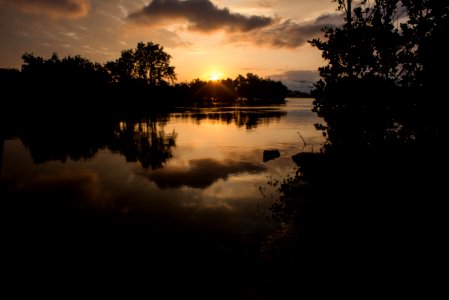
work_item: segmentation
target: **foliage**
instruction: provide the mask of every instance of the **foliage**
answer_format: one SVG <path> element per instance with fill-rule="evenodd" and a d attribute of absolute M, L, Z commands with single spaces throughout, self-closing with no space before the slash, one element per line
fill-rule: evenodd
<path fill-rule="evenodd" d="M 25 107 L 30 110 L 52 110 L 59 109 L 75 111 L 83 110 L 94 105 L 97 107 L 104 107 L 103 99 L 106 99 L 107 89 L 109 82 L 109 77 L 102 65 L 98 63 L 94 63 L 87 59 L 78 55 L 76 56 L 68 56 L 61 59 L 55 52 L 48 60 L 32 53 L 25 53 L 22 57 L 23 63 L 16 86 L 6 86 L 4 90 L 6 94 L 14 95 L 18 100 L 7 104 L 11 109 L 21 110 Z M 92 103 L 91 99 L 98 99 Z"/>
<path fill-rule="evenodd" d="M 314 39 L 310 43 L 319 49 L 328 64 L 319 69 L 321 80 L 316 83 L 314 109 L 326 122 L 316 125 L 327 137 L 327 147 L 320 153 L 300 153 L 291 157 L 299 167 L 297 175 L 279 182 L 279 200 L 272 207 L 273 214 L 289 231 L 280 237 L 283 247 L 281 255 L 301 260 L 297 268 L 303 268 L 303 260 L 322 262 L 326 267 L 337 262 L 344 262 L 343 269 L 375 262 L 368 268 L 369 272 L 378 267 L 382 272 L 398 264 L 397 256 L 390 253 L 406 254 L 400 264 L 401 276 L 421 282 L 420 274 L 429 274 L 427 261 L 438 247 L 436 241 L 444 234 L 441 229 L 443 203 L 439 195 L 443 194 L 446 153 L 443 146 L 445 131 L 443 101 L 449 65 L 445 40 L 449 33 L 448 19 L 449 5 L 447 0 L 405 1 L 387 0 L 365 1 L 338 0 L 339 10 L 344 12 L 345 25 L 324 29 L 324 40 Z M 407 269 L 413 259 L 413 270 Z"/>
<path fill-rule="evenodd" d="M 165 85 L 167 82 L 173 82 L 176 80 L 175 67 L 171 66 L 170 63 L 171 56 L 165 52 L 162 46 L 149 42 L 145 44 L 140 41 L 135 49 L 123 50 L 119 59 L 114 62 L 108 62 L 105 66 L 109 72 L 114 82 L 124 82 L 132 80 L 139 80 L 153 86 Z"/>
<path fill-rule="evenodd" d="M 282 102 L 288 94 L 288 89 L 280 81 L 276 81 L 266 78 L 262 78 L 249 72 L 246 76 L 238 75 L 234 80 L 230 78 L 224 79 L 217 81 L 203 81 L 199 79 L 194 80 L 184 86 L 190 99 L 194 101 L 199 100 L 203 101 L 224 102 L 224 103 L 238 99 L 252 103 L 273 102 Z"/>
<path fill-rule="evenodd" d="M 267 78 L 265 79 L 251 73 L 247 73 L 246 77 L 242 75 L 238 75 L 234 80 L 230 78 L 224 79 L 217 81 L 204 81 L 197 78 L 184 86 L 187 91 L 188 98 L 193 101 L 211 101 L 215 103 L 223 103 L 225 104 L 236 100 L 237 99 L 251 103 L 258 103 L 269 102 L 271 103 L 284 101 L 288 93 L 288 89 L 279 81 L 274 81 Z"/>
<path fill-rule="evenodd" d="M 264 99 L 283 100 L 288 93 L 288 89 L 279 81 L 273 81 L 269 79 L 264 79 L 252 73 L 248 73 L 246 77 L 240 75 L 234 80 L 234 84 L 236 88 L 237 93 L 240 97 L 245 98 L 250 100 L 257 99 Z"/>
<path fill-rule="evenodd" d="M 40 108 L 44 109 L 64 106 L 73 110 L 77 108 L 84 109 L 88 106 L 93 109 L 118 111 L 155 108 L 162 110 L 175 106 L 196 105 L 231 105 L 239 100 L 257 104 L 282 103 L 290 91 L 280 82 L 265 78 L 249 73 L 245 76 L 240 75 L 234 80 L 229 78 L 217 81 L 204 81 L 197 79 L 190 82 L 171 84 L 176 78 L 174 67 L 170 65 L 171 56 L 164 51 L 162 46 L 150 42 L 145 44 L 140 41 L 135 49 L 124 50 L 118 59 L 103 65 L 93 62 L 79 55 L 61 58 L 55 53 L 48 59 L 26 52 L 22 57 L 23 63 L 21 70 L 0 69 L 0 84 L 6 94 L 16 94 L 34 109 Z M 126 105 L 122 100 L 126 98 Z"/>
<path fill-rule="evenodd" d="M 30 84 L 41 89 L 48 91 L 65 88 L 69 86 L 75 86 L 80 89 L 84 90 L 88 90 L 97 86 L 107 83 L 107 75 L 102 65 L 97 63 L 93 63 L 87 59 L 80 56 L 70 56 L 60 59 L 55 52 L 48 60 L 30 53 L 25 53 L 22 57 L 23 63 L 21 72 L 27 84 Z"/>
<path fill-rule="evenodd" d="M 328 138 L 328 147 L 381 148 L 392 144 L 397 145 L 424 144 L 431 140 L 437 141 L 442 131 L 437 115 L 440 96 L 436 92 L 442 92 L 443 83 L 447 77 L 446 71 L 448 66 L 447 47 L 444 43 L 444 37 L 449 34 L 448 17 L 449 6 L 446 1 L 411 1 L 382 0 L 377 1 L 361 1 L 353 9 L 348 11 L 351 1 L 338 1 L 340 10 L 346 10 L 346 23 L 341 27 L 324 29 L 324 40 L 314 39 L 311 44 L 321 50 L 323 58 L 329 63 L 320 69 L 321 80 L 316 83 L 314 109 L 327 123 L 317 125 Z"/>

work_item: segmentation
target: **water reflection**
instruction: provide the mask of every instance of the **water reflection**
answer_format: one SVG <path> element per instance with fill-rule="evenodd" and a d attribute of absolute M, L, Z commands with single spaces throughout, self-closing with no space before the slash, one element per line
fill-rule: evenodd
<path fill-rule="evenodd" d="M 14 129 L 28 150 L 33 160 L 37 164 L 55 160 L 65 162 L 69 159 L 75 161 L 92 158 L 98 151 L 106 146 L 108 141 L 108 131 L 109 125 L 107 121 L 101 118 L 89 117 L 69 115 L 35 116 L 21 120 L 20 126 Z"/>
<path fill-rule="evenodd" d="M 172 157 L 172 148 L 176 146 L 176 140 L 177 134 L 174 130 L 170 133 L 165 133 L 164 128 L 164 122 L 157 119 L 148 118 L 137 120 L 133 119 L 129 119 L 125 121 L 120 121 L 114 131 L 113 137 L 107 147 L 112 151 L 116 151 L 125 156 L 128 162 L 140 162 L 144 169 L 158 169 L 163 167 L 167 160 Z"/>
<path fill-rule="evenodd" d="M 273 174 L 281 176 L 286 172 L 291 172 L 294 165 L 290 157 L 298 152 L 298 129 L 312 147 L 319 145 L 320 139 L 313 127 L 317 117 L 310 112 L 310 101 L 300 100 L 285 106 L 257 107 L 239 107 L 180 109 L 171 113 L 133 113 L 107 114 L 71 113 L 56 115 L 50 113 L 35 115 L 28 113 L 25 118 L 10 118 L 2 120 L 2 152 L 8 149 L 7 154 L 2 155 L 2 187 L 8 182 L 8 198 L 25 193 L 29 195 L 44 193 L 49 200 L 56 194 L 50 191 L 60 191 L 60 199 L 81 199 L 93 207 L 120 207 L 141 197 L 146 200 L 150 194 L 159 199 L 174 197 L 186 199 L 232 199 L 247 198 L 259 201 L 258 184 L 262 185 Z M 266 149 L 276 149 L 276 159 L 267 160 L 264 154 Z M 199 189 L 194 196 L 189 197 L 186 189 Z M 145 186 L 149 184 L 152 190 L 142 189 L 137 193 L 137 185 Z M 16 135 L 21 142 L 9 140 Z M 169 194 L 162 196 L 164 189 Z M 145 181 L 135 181 L 139 177 Z"/>
<path fill-rule="evenodd" d="M 2 173 L 3 159 L 4 146 L 5 140 L 3 135 L 1 131 L 0 134 L 0 177 Z"/>
<path fill-rule="evenodd" d="M 163 269 L 169 267 L 176 271 L 198 269 L 205 274 L 226 274 L 247 269 L 237 281 L 245 282 L 246 278 L 253 278 L 251 259 L 257 258 L 260 242 L 273 225 L 268 220 L 273 199 L 263 197 L 258 189 L 274 176 L 283 177 L 285 173 L 294 172 L 294 162 L 290 159 L 302 146 L 298 144 L 298 129 L 309 145 L 318 146 L 321 141 L 312 125 L 318 120 L 310 111 L 310 101 L 305 105 L 301 102 L 291 102 L 287 107 L 235 108 L 184 110 L 163 114 L 152 113 L 97 115 L 35 116 L 6 124 L 8 128 L 0 128 L 4 132 L 3 161 L 0 183 L 0 195 L 6 231 L 21 241 L 8 244 L 30 249 L 29 243 L 46 249 L 64 239 L 69 240 L 73 255 L 91 259 L 95 263 L 104 258 L 105 264 L 114 269 L 120 259 L 125 264 L 130 260 L 140 266 L 146 263 L 145 269 L 152 270 L 158 265 Z M 263 154 L 265 149 L 277 149 L 280 157 L 263 162 Z M 219 287 L 214 276 L 203 275 L 210 287 Z"/>
<path fill-rule="evenodd" d="M 179 109 L 175 112 L 163 114 L 115 114 L 97 115 L 87 114 L 35 115 L 30 114 L 23 118 L 2 125 L 6 131 L 10 132 L 9 136 L 19 136 L 25 146 L 29 150 L 34 163 L 40 164 L 50 161 L 58 161 L 65 162 L 69 160 L 77 161 L 91 159 L 102 149 L 108 149 L 124 156 L 128 162 L 140 162 L 144 169 L 158 169 L 163 167 L 172 157 L 178 134 L 175 129 L 165 130 L 167 122 L 179 119 L 187 120 L 199 125 L 207 121 L 212 121 L 228 125 L 235 124 L 238 128 L 255 129 L 261 125 L 268 125 L 272 122 L 277 122 L 287 115 L 287 111 L 277 107 L 222 107 L 220 108 L 190 109 Z"/>
<path fill-rule="evenodd" d="M 166 133 L 164 129 L 166 117 L 158 115 L 149 116 L 138 114 L 124 116 L 112 115 L 101 115 L 97 116 L 87 115 L 74 115 L 56 116 L 37 119 L 27 119 L 22 122 L 20 127 L 13 128 L 29 151 L 34 163 L 38 164 L 53 161 L 65 162 L 69 160 L 75 161 L 91 159 L 102 149 L 107 149 L 125 156 L 127 162 L 140 162 L 143 168 L 159 169 L 172 157 L 172 150 L 176 145 L 176 131 Z"/>
<path fill-rule="evenodd" d="M 226 180 L 229 176 L 234 174 L 251 173 L 255 174 L 260 173 L 266 170 L 266 167 L 250 162 L 229 160 L 221 161 L 206 158 L 206 159 L 189 160 L 188 167 L 175 167 L 168 170 L 162 170 L 148 174 L 148 178 L 152 181 L 156 183 L 159 188 L 177 188 L 185 186 L 195 188 L 199 188 L 203 189 L 210 186 L 215 182 L 220 179 Z"/>
<path fill-rule="evenodd" d="M 289 113 L 285 106 L 272 107 L 236 107 L 193 109 L 180 109 L 172 113 L 132 113 L 110 114 L 71 113 L 56 115 L 48 113 L 37 115 L 30 113 L 24 118 L 8 118 L 11 122 L 2 121 L 2 132 L 9 132 L 7 139 L 16 136 L 21 140 L 10 140 L 6 142 L 7 154 L 1 156 L 6 170 L 1 178 L 3 196 L 14 201 L 21 198 L 37 197 L 45 200 L 34 202 L 32 206 L 39 205 L 47 211 L 60 212 L 77 215 L 80 209 L 113 214 L 126 212 L 129 220 L 132 211 L 147 211 L 146 207 L 163 207 L 162 203 L 192 207 L 192 202 L 209 207 L 232 208 L 236 206 L 254 207 L 252 203 L 260 198 L 257 185 L 266 181 L 267 172 L 274 167 L 277 171 L 291 165 L 290 154 L 296 150 L 285 147 L 284 140 L 290 140 L 282 128 L 268 127 L 273 121 L 278 124 Z M 284 156 L 274 162 L 263 162 L 263 150 L 273 147 L 284 147 Z M 172 207 L 157 218 L 172 216 L 176 210 Z M 257 130 L 263 124 L 265 129 Z M 123 156 L 127 163 L 123 164 Z M 293 141 L 296 135 L 293 131 Z"/>
<path fill-rule="evenodd" d="M 224 107 L 218 108 L 196 109 L 176 114 L 171 115 L 175 117 L 194 120 L 198 124 L 205 120 L 213 120 L 229 124 L 234 124 L 239 127 L 244 127 L 247 129 L 257 128 L 260 124 L 268 124 L 274 121 L 278 121 L 288 113 L 284 110 L 282 110 L 278 107 Z"/>

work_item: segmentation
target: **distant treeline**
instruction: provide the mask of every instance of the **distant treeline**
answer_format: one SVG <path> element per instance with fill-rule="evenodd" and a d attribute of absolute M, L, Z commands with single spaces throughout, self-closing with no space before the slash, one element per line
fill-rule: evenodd
<path fill-rule="evenodd" d="M 4 93 L 20 100 L 10 102 L 15 103 L 26 101 L 32 107 L 42 107 L 48 104 L 68 107 L 97 106 L 104 108 L 120 109 L 124 108 L 167 107 L 182 105 L 230 104 L 239 101 L 248 104 L 255 103 L 260 104 L 283 102 L 290 91 L 279 81 L 275 81 L 249 73 L 245 76 L 240 75 L 233 79 L 229 78 L 215 81 L 205 81 L 198 79 L 189 82 L 175 83 L 176 77 L 174 67 L 170 65 L 170 55 L 164 52 L 163 47 L 150 42 L 146 44 L 138 43 L 136 49 L 124 50 L 117 60 L 102 64 L 93 62 L 88 59 L 78 55 L 61 58 L 55 53 L 47 59 L 26 52 L 22 57 L 23 63 L 21 70 L 13 69 L 0 69 L 0 84 Z"/>
<path fill-rule="evenodd" d="M 295 98 L 310 98 L 312 97 L 311 93 L 304 92 L 302 91 L 294 90 L 290 90 L 288 94 L 288 97 Z"/>

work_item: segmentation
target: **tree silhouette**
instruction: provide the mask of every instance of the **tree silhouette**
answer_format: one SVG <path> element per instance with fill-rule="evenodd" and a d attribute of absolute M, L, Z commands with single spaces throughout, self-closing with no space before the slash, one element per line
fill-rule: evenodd
<path fill-rule="evenodd" d="M 36 108 L 51 105 L 53 109 L 58 106 L 70 107 L 72 111 L 78 108 L 86 108 L 86 104 L 91 108 L 99 104 L 101 97 L 104 96 L 109 80 L 108 75 L 102 65 L 98 63 L 94 63 L 87 59 L 79 55 L 75 56 L 68 56 L 61 59 L 55 52 L 50 58 L 46 59 L 31 53 L 26 53 L 22 56 L 23 62 L 20 74 L 22 86 L 27 87 L 19 92 L 24 94 L 24 101 Z M 88 101 L 93 98 L 97 101 Z"/>
<path fill-rule="evenodd" d="M 422 292 L 427 294 L 428 282 L 434 283 L 437 278 L 425 278 L 432 273 L 428 263 L 429 257 L 440 260 L 442 256 L 436 255 L 440 239 L 443 235 L 444 203 L 439 195 L 444 194 L 446 159 L 444 140 L 446 112 L 443 108 L 448 66 L 448 46 L 444 44 L 449 34 L 448 17 L 449 5 L 447 0 L 409 1 L 384 0 L 368 1 L 337 0 L 344 22 L 340 27 L 324 29 L 324 40 L 314 39 L 311 43 L 320 50 L 328 63 L 320 69 L 321 80 L 316 83 L 314 109 L 326 121 L 316 126 L 328 137 L 325 151 L 318 153 L 302 152 L 292 157 L 299 169 L 297 174 L 278 183 L 280 195 L 279 201 L 272 206 L 273 215 L 282 221 L 283 225 L 279 240 L 274 243 L 282 246 L 283 261 L 298 263 L 290 267 L 295 270 L 307 270 L 307 261 L 313 262 L 310 269 L 317 270 L 317 263 L 328 269 L 344 261 L 344 268 L 367 266 L 368 273 L 357 272 L 357 276 L 363 275 L 365 282 L 377 267 L 388 277 L 388 273 L 425 287 Z M 412 259 L 414 263 L 412 268 L 407 267 Z M 390 253 L 402 253 L 397 256 Z"/>
<path fill-rule="evenodd" d="M 162 46 L 151 42 L 144 44 L 143 42 L 139 42 L 136 48 L 122 51 L 120 58 L 113 62 L 106 63 L 106 67 L 115 82 L 125 82 L 131 80 L 140 80 L 147 84 L 154 86 L 158 86 L 167 84 L 167 81 L 172 82 L 176 80 L 175 67 L 171 66 L 170 63 L 171 56 L 165 52 Z"/>
<path fill-rule="evenodd" d="M 0 89 L 2 93 L 3 97 L 13 95 L 17 95 L 17 90 L 21 88 L 21 75 L 20 71 L 16 69 L 12 69 L 0 68 Z M 9 101 L 2 101 L 2 107 L 14 107 L 16 103 L 13 101 L 7 102 Z M 3 114 L 2 115 L 3 118 Z"/>
<path fill-rule="evenodd" d="M 442 132 L 441 124 L 432 117 L 433 112 L 437 114 L 438 97 L 435 91 L 442 91 L 443 84 L 448 64 L 447 46 L 443 45 L 444 38 L 448 33 L 448 8 L 447 1 L 407 1 L 387 0 L 383 1 L 361 1 L 350 12 L 351 1 L 338 1 L 340 10 L 346 10 L 346 22 L 342 27 L 324 29 L 325 40 L 313 39 L 310 43 L 322 51 L 322 55 L 329 63 L 320 69 L 321 80 L 316 83 L 314 109 L 327 123 L 317 125 L 328 137 L 328 146 L 332 145 L 336 147 L 345 146 L 364 148 L 378 148 L 393 144 L 397 145 L 424 144 L 430 140 L 438 140 L 437 136 Z"/>
<path fill-rule="evenodd" d="M 140 41 L 135 49 L 124 50 L 116 61 L 110 61 L 103 65 L 89 60 L 79 55 L 61 58 L 55 53 L 48 59 L 27 52 L 22 56 L 23 62 L 21 71 L 1 69 L 0 80 L 5 92 L 12 93 L 17 93 L 21 95 L 21 103 L 31 108 L 47 111 L 58 107 L 71 108 L 65 112 L 72 112 L 76 109 L 94 108 L 97 112 L 106 110 L 111 111 L 123 110 L 132 111 L 152 108 L 160 111 L 176 106 L 195 105 L 232 105 L 239 101 L 244 101 L 248 104 L 259 104 L 282 103 L 290 91 L 279 81 L 275 81 L 249 73 L 245 76 L 240 75 L 234 80 L 229 78 L 217 81 L 204 81 L 197 79 L 188 83 L 168 84 L 176 79 L 175 68 L 170 65 L 171 56 L 165 52 L 160 45 L 149 42 L 145 44 Z M 18 90 L 23 86 L 27 88 Z M 125 104 L 123 98 L 127 99 Z M 161 99 L 166 101 L 157 101 Z"/>
<path fill-rule="evenodd" d="M 246 76 L 238 75 L 234 80 L 230 78 L 214 81 L 204 81 L 198 78 L 193 80 L 188 83 L 178 84 L 175 87 L 175 94 L 179 98 L 185 99 L 193 105 L 231 105 L 237 102 L 245 102 L 246 104 L 259 105 L 257 104 L 283 103 L 289 92 L 288 88 L 280 81 L 274 81 L 268 78 L 262 78 L 249 72 Z"/>
<path fill-rule="evenodd" d="M 234 85 L 236 89 L 238 97 L 252 101 L 255 100 L 262 100 L 283 101 L 288 93 L 288 89 L 281 82 L 268 79 L 261 78 L 253 73 L 248 73 L 246 76 L 238 75 L 234 81 Z"/>

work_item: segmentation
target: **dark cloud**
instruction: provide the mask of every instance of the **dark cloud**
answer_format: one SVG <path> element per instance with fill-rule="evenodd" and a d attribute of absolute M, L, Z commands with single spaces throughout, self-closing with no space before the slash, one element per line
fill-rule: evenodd
<path fill-rule="evenodd" d="M 177 19 L 188 20 L 191 30 L 203 32 L 209 32 L 221 29 L 225 29 L 230 32 L 247 32 L 256 29 L 265 27 L 269 25 L 273 22 L 272 18 L 261 16 L 246 16 L 236 13 L 230 12 L 228 8 L 219 8 L 209 0 L 188 0 L 184 1 L 178 0 L 153 0 L 152 2 L 140 10 L 129 15 L 128 18 L 143 24 L 150 25 L 154 25 L 163 21 Z"/>
<path fill-rule="evenodd" d="M 305 44 L 309 40 L 321 35 L 323 27 L 338 25 L 342 23 L 343 19 L 341 14 L 334 13 L 330 14 L 324 14 L 313 20 L 300 23 L 290 19 L 286 20 L 277 19 L 263 16 L 246 16 L 236 13 L 230 12 L 228 8 L 219 8 L 209 0 L 153 0 L 152 2 L 140 10 L 129 15 L 128 19 L 147 26 L 158 26 L 165 22 L 169 22 L 177 19 L 182 20 L 186 20 L 189 24 L 189 29 L 206 33 L 221 29 L 227 30 L 229 34 L 228 38 L 230 42 L 249 42 L 264 46 L 269 46 L 281 48 L 295 48 Z M 270 2 L 261 0 L 260 5 L 267 6 Z"/>
<path fill-rule="evenodd" d="M 265 45 L 283 48 L 295 48 L 306 44 L 308 40 L 318 37 L 321 33 L 323 28 L 327 26 L 334 26 L 342 23 L 343 19 L 340 14 L 325 14 L 312 21 L 298 23 L 291 20 L 279 21 L 266 28 L 259 30 L 251 35 L 247 34 L 236 34 L 231 37 L 231 42 L 246 41 L 251 41 L 259 45 Z"/>
<path fill-rule="evenodd" d="M 81 17 L 87 15 L 89 8 L 89 4 L 88 0 L 3 0 L 3 2 L 14 6 L 22 11 L 27 13 L 42 14 L 47 15 L 51 17 L 62 18 L 76 18 Z"/>
<path fill-rule="evenodd" d="M 221 162 L 216 160 L 208 159 L 189 160 L 190 168 L 179 168 L 165 169 L 154 171 L 148 174 L 149 179 L 156 183 L 159 188 L 178 188 L 184 186 L 195 188 L 205 188 L 212 185 L 215 182 L 220 179 L 227 179 L 229 175 L 241 173 L 259 173 L 265 171 L 265 167 L 253 163 L 247 162 L 232 161 L 230 160 Z"/>

